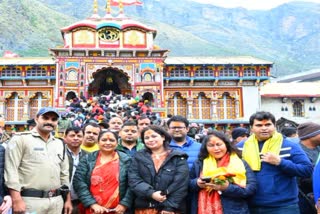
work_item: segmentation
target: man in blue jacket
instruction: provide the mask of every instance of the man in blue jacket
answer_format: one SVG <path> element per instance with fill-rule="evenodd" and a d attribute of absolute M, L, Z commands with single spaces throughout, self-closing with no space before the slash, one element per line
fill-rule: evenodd
<path fill-rule="evenodd" d="M 191 169 L 193 163 L 197 158 L 200 150 L 201 144 L 197 143 L 195 140 L 190 137 L 186 136 L 189 130 L 189 122 L 185 117 L 178 115 L 177 115 L 170 118 L 167 123 L 169 131 L 170 136 L 171 135 L 172 139 L 170 143 L 170 147 L 174 149 L 177 149 L 185 152 L 188 156 L 187 162 L 188 162 L 189 169 Z"/>
<path fill-rule="evenodd" d="M 241 142 L 237 145 L 242 151 L 243 159 L 246 160 L 256 175 L 256 179 L 258 184 L 258 188 L 256 193 L 249 202 L 250 214 L 299 214 L 298 197 L 297 177 L 307 177 L 311 176 L 313 168 L 310 161 L 299 145 L 284 138 L 281 134 L 276 131 L 275 124 L 275 117 L 269 112 L 260 111 L 262 112 L 257 112 L 250 117 L 250 123 L 252 134 L 245 142 Z"/>

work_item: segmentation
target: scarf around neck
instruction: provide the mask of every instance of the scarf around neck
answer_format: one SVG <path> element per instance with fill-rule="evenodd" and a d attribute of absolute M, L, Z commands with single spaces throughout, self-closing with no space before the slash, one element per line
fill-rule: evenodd
<path fill-rule="evenodd" d="M 255 135 L 256 134 L 252 134 L 246 141 L 244 144 L 242 154 L 243 159 L 247 162 L 253 171 L 260 171 L 261 169 L 261 162 L 259 148 L 258 141 Z M 272 137 L 265 141 L 262 148 L 261 153 L 262 154 L 264 154 L 268 152 L 278 155 L 280 154 L 280 150 L 282 146 L 283 138 L 281 134 L 277 132 L 275 132 L 272 136 Z"/>
<path fill-rule="evenodd" d="M 238 156 L 236 153 L 231 153 L 231 155 L 230 156 L 228 152 L 221 160 L 222 164 L 217 164 L 216 160 L 213 156 L 209 155 L 208 157 L 204 159 L 203 164 L 203 176 L 209 176 L 214 178 L 219 176 L 222 175 L 226 175 L 231 174 L 235 175 L 233 178 L 235 184 L 239 186 L 244 187 L 246 186 L 246 170 L 244 165 L 242 161 Z"/>

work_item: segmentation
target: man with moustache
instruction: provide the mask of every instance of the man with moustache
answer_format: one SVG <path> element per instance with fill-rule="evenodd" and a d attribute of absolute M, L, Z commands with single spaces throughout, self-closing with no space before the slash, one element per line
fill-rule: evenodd
<path fill-rule="evenodd" d="M 138 128 L 135 122 L 131 121 L 126 121 L 128 122 L 124 123 L 119 133 L 119 138 L 120 136 L 119 142 L 117 148 L 118 151 L 121 151 L 127 154 L 132 157 L 135 153 L 136 152 L 144 148 L 144 144 L 142 142 L 138 142 L 139 133 Z"/>
<path fill-rule="evenodd" d="M 14 213 L 61 213 L 64 207 L 64 213 L 72 213 L 72 206 L 69 192 L 66 198 L 65 204 L 62 197 L 63 190 L 59 187 L 65 186 L 69 186 L 69 180 L 68 159 L 65 153 L 64 145 L 62 141 L 54 137 L 52 133 L 58 125 L 59 114 L 56 109 L 49 107 L 43 107 L 38 112 L 35 119 L 36 125 L 31 131 L 20 133 L 16 133 L 10 141 L 6 150 L 5 159 L 5 183 L 12 198 Z"/>
<path fill-rule="evenodd" d="M 96 123 L 90 122 L 86 124 L 85 125 L 83 128 L 84 138 L 82 144 L 80 148 L 85 151 L 88 152 L 93 152 L 99 150 L 98 144 L 98 137 L 101 130 L 101 127 Z"/>
<path fill-rule="evenodd" d="M 187 136 L 187 134 L 189 130 L 189 122 L 185 117 L 178 115 L 177 115 L 170 118 L 167 123 L 168 127 L 168 131 L 172 138 L 170 145 L 171 148 L 181 150 L 185 152 L 188 156 L 187 162 L 188 162 L 189 169 L 191 169 L 193 163 L 197 158 L 200 150 L 201 144 L 198 143 L 191 138 L 191 137 Z"/>
<path fill-rule="evenodd" d="M 88 154 L 88 153 L 80 148 L 81 145 L 83 141 L 84 136 L 83 131 L 80 127 L 71 127 L 67 128 L 64 134 L 64 142 L 66 145 L 67 153 L 69 161 L 69 173 L 71 200 L 73 208 L 72 213 L 74 214 L 81 213 L 78 207 L 80 203 L 80 202 L 77 195 L 74 190 L 73 187 L 72 183 L 74 174 L 81 158 Z"/>

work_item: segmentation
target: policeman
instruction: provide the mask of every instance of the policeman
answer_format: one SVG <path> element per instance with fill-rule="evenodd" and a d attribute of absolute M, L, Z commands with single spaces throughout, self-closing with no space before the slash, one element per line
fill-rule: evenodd
<path fill-rule="evenodd" d="M 64 192 L 61 187 L 64 186 L 69 186 L 69 168 L 67 155 L 65 153 L 63 142 L 52 135 L 58 123 L 59 115 L 56 109 L 49 107 L 44 107 L 39 110 L 35 118 L 36 126 L 30 131 L 17 134 L 9 141 L 5 156 L 5 185 L 9 188 L 9 192 L 12 198 L 14 213 L 44 213 L 51 214 L 61 213 L 64 207 L 65 214 L 70 214 L 72 210 L 72 206 L 70 197 L 70 193 L 66 194 L 66 202 L 64 203 L 62 196 Z"/>

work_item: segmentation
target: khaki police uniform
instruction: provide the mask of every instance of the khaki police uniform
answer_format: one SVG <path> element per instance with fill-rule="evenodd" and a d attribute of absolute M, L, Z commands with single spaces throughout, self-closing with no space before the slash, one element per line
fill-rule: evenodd
<path fill-rule="evenodd" d="M 21 192 L 25 189 L 33 189 L 47 191 L 57 189 L 63 185 L 69 186 L 69 171 L 68 158 L 66 154 L 62 154 L 65 152 L 63 142 L 52 135 L 51 134 L 47 142 L 43 140 L 37 131 L 34 129 L 28 132 L 18 133 L 9 141 L 5 157 L 5 183 L 8 188 Z M 32 213 L 61 213 L 63 206 L 63 200 L 61 196 L 62 195 L 54 197 L 22 197 L 26 204 L 26 211 Z"/>

